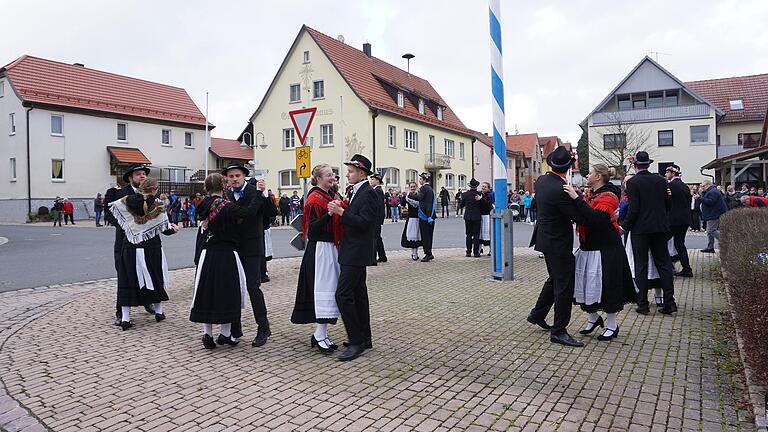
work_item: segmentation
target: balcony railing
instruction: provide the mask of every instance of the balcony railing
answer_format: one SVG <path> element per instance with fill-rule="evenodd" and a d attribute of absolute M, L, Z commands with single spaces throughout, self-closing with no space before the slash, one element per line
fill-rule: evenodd
<path fill-rule="evenodd" d="M 687 105 L 640 109 L 610 112 L 599 112 L 594 114 L 592 118 L 594 125 L 606 125 L 620 123 L 626 123 L 647 122 L 663 120 L 670 120 L 705 117 L 709 116 L 709 105 L 703 104 L 697 104 L 693 105 Z"/>
<path fill-rule="evenodd" d="M 451 158 L 447 155 L 435 153 L 427 154 L 425 158 L 425 169 L 451 169 Z"/>

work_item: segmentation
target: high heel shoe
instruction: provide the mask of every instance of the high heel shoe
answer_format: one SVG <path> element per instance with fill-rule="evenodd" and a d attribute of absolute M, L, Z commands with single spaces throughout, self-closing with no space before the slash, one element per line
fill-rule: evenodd
<path fill-rule="evenodd" d="M 592 333 L 597 327 L 601 327 L 604 328 L 604 322 L 602 317 L 599 317 L 597 321 L 593 323 L 589 322 L 587 323 L 592 326 L 584 329 L 578 332 L 582 335 L 587 335 Z"/>
<path fill-rule="evenodd" d="M 335 350 L 334 349 L 330 347 L 324 347 L 320 345 L 318 340 L 314 338 L 314 335 L 311 335 L 311 347 L 317 347 L 320 352 L 325 353 L 331 353 Z"/>
<path fill-rule="evenodd" d="M 612 329 L 606 328 L 605 329 L 602 334 L 597 337 L 597 340 L 602 341 L 608 341 L 617 337 L 619 333 L 619 326 L 617 325 L 616 329 Z M 605 334 L 610 331 L 613 334 L 606 336 Z"/>
<path fill-rule="evenodd" d="M 124 331 L 133 327 L 133 323 L 129 321 L 121 321 L 120 324 L 120 326 L 122 329 Z"/>
<path fill-rule="evenodd" d="M 156 313 L 155 316 L 156 322 L 158 322 L 162 321 L 166 319 L 166 317 L 164 313 Z"/>

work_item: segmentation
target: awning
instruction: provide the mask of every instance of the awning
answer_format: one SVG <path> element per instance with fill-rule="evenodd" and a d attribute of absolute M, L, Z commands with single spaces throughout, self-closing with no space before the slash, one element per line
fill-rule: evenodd
<path fill-rule="evenodd" d="M 752 149 L 748 149 L 737 153 L 715 159 L 703 166 L 702 169 L 711 169 L 726 165 L 730 165 L 731 162 L 738 162 L 760 156 L 764 153 L 768 155 L 768 146 L 761 146 Z"/>
<path fill-rule="evenodd" d="M 134 148 L 116 147 L 108 146 L 107 149 L 111 156 L 112 162 L 120 165 L 127 164 L 132 164 L 136 163 L 141 164 L 151 164 L 150 160 L 138 149 Z"/>

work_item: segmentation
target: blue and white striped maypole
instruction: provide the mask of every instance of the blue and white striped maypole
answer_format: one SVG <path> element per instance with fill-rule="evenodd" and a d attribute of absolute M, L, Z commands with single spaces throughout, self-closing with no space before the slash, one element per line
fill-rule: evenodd
<path fill-rule="evenodd" d="M 506 145 L 504 136 L 505 124 L 502 44 L 500 0 L 489 0 L 489 10 L 490 30 L 491 68 L 493 127 L 493 146 L 494 150 L 493 169 L 495 200 L 495 214 L 508 209 L 507 194 Z M 504 271 L 505 252 L 501 246 L 502 228 L 502 219 L 493 217 L 493 240 L 494 244 L 493 269 L 494 274 L 500 274 Z"/>

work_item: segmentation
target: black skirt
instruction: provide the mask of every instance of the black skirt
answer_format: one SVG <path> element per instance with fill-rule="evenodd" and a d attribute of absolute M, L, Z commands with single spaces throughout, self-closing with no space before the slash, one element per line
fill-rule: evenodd
<path fill-rule="evenodd" d="M 336 324 L 338 315 L 338 310 L 334 303 L 335 312 L 330 313 L 326 310 L 327 317 L 318 317 L 317 302 L 318 289 L 325 293 L 326 300 L 330 299 L 331 291 L 330 287 L 326 286 L 322 287 L 316 284 L 317 277 L 325 278 L 324 282 L 329 282 L 338 281 L 338 272 L 334 275 L 318 275 L 316 271 L 316 262 L 318 250 L 328 250 L 327 244 L 336 247 L 330 242 L 321 242 L 310 240 L 305 249 L 300 268 L 298 280 L 295 304 L 291 318 L 291 322 L 295 324 L 321 323 Z M 323 257 L 327 265 L 329 259 L 333 260 L 333 265 L 338 266 L 337 256 L 331 259 L 330 252 L 328 256 Z M 322 244 L 323 248 L 318 248 L 318 244 Z M 333 315 L 337 317 L 329 317 Z"/>
<path fill-rule="evenodd" d="M 245 288 L 245 277 L 242 266 L 238 264 L 238 256 L 234 250 L 210 249 L 204 249 L 201 254 L 196 272 L 190 321 L 199 323 L 222 324 L 236 322 L 240 322 L 242 299 L 242 292 Z"/>
<path fill-rule="evenodd" d="M 421 239 L 419 223 L 420 218 L 416 217 L 409 217 L 406 221 L 402 234 L 401 239 L 401 246 L 405 248 L 416 248 L 421 247 L 423 243 Z M 412 234 L 418 233 L 418 240 L 410 240 L 406 237 L 409 230 L 409 226 Z"/>
<path fill-rule="evenodd" d="M 602 276 L 602 288 L 601 297 L 599 302 L 587 305 L 581 304 L 581 309 L 590 313 L 599 311 L 603 311 L 607 313 L 615 313 L 623 310 L 624 304 L 636 303 L 636 292 L 628 260 L 621 243 L 617 243 L 616 248 L 600 249 L 600 256 Z"/>
<path fill-rule="evenodd" d="M 164 259 L 162 247 L 139 248 L 123 245 L 118 268 L 118 279 L 117 302 L 118 306 L 141 306 L 170 300 L 166 291 L 166 271 L 164 271 Z M 139 275 L 137 271 L 137 254 L 143 254 L 149 279 L 145 274 Z M 147 289 L 151 285 L 153 289 Z"/>

